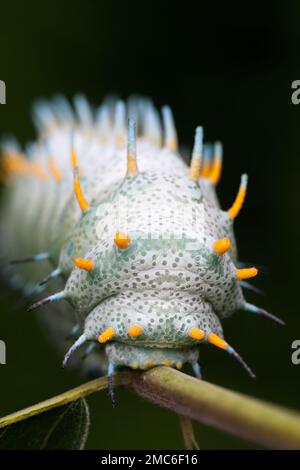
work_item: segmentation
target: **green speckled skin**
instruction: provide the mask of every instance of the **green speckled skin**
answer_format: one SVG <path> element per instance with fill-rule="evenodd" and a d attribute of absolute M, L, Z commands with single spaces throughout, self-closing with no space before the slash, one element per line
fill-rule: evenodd
<path fill-rule="evenodd" d="M 103 331 L 110 327 L 114 328 L 116 335 L 113 340 L 116 351 L 121 347 L 123 352 L 122 363 L 130 366 L 138 362 L 139 367 L 143 367 L 137 350 L 125 349 L 118 343 L 145 348 L 164 348 L 166 352 L 161 358 L 178 362 L 179 349 L 193 345 L 197 342 L 188 336 L 188 330 L 195 325 L 208 334 L 212 331 L 222 337 L 222 329 L 219 319 L 228 315 L 243 305 L 244 300 L 235 273 L 235 266 L 229 253 L 221 257 L 213 251 L 213 242 L 229 234 L 233 240 L 232 223 L 227 214 L 212 205 L 204 198 L 199 184 L 190 180 L 188 176 L 178 177 L 153 173 L 141 173 L 136 176 L 126 178 L 111 199 L 95 207 L 82 218 L 75 231 L 66 242 L 61 252 L 61 268 L 67 272 L 72 265 L 72 259 L 77 256 L 92 259 L 96 267 L 90 272 L 73 268 L 65 287 L 68 298 L 81 318 L 85 318 L 84 330 L 89 340 L 96 340 Z M 133 243 L 126 249 L 121 251 L 114 243 L 114 234 L 118 231 L 127 233 Z M 128 327 L 137 323 L 144 329 L 140 337 L 134 339 L 128 335 Z M 71 243 L 74 248 L 72 254 L 67 256 L 67 248 Z M 112 347 L 107 347 L 107 356 L 113 355 Z M 173 360 L 175 349 L 177 361 Z M 186 361 L 182 355 L 181 362 Z"/>
<path fill-rule="evenodd" d="M 178 366 L 185 362 L 196 363 L 198 356 L 198 341 L 188 335 L 190 328 L 198 327 L 208 335 L 212 332 L 223 337 L 220 320 L 246 304 L 236 275 L 237 254 L 233 231 L 233 221 L 219 206 L 213 185 L 208 179 L 191 180 L 188 175 L 188 168 L 177 152 L 169 150 L 142 133 L 138 137 L 137 145 L 138 175 L 126 177 L 126 146 L 116 146 L 113 110 L 108 107 L 110 115 L 106 141 L 99 138 L 99 123 L 86 123 L 79 114 L 75 129 L 75 143 L 81 171 L 81 181 L 84 192 L 91 205 L 89 211 L 82 214 L 73 193 L 69 133 L 74 123 L 57 121 L 38 121 L 41 135 L 46 136 L 53 157 L 64 178 L 59 184 L 50 178 L 45 182 L 36 181 L 33 176 L 17 177 L 12 187 L 7 189 L 8 204 L 2 214 L 7 242 L 7 258 L 15 258 L 46 251 L 50 253 L 50 263 L 61 271 L 61 278 L 55 281 L 73 309 L 55 303 L 50 306 L 51 311 L 46 320 L 49 329 L 55 333 L 60 323 L 59 337 L 66 333 L 71 317 L 79 324 L 79 334 L 84 334 L 87 341 L 97 341 L 100 334 L 108 328 L 114 328 L 115 336 L 104 346 L 109 362 L 114 365 L 144 368 L 157 364 L 167 363 Z M 49 264 L 44 265 L 11 267 L 8 274 L 12 280 L 16 275 L 23 279 L 23 290 L 49 273 Z M 47 168 L 47 155 L 39 139 L 30 158 Z M 213 242 L 225 237 L 231 240 L 231 250 L 220 257 L 213 249 Z M 114 242 L 115 232 L 127 233 L 132 243 L 122 251 Z M 95 267 L 91 272 L 74 267 L 73 260 L 78 257 L 94 261 Z M 142 326 L 142 335 L 131 338 L 127 329 L 134 324 Z M 98 358 L 103 346 L 99 345 L 93 358 Z M 47 287 L 47 294 L 55 292 L 52 286 Z M 7 230 L 14 233 L 13 238 L 7 234 Z"/>

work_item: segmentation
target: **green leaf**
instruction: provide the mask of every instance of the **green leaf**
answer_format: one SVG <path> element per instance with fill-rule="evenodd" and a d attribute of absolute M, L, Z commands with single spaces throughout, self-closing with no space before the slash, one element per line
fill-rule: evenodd
<path fill-rule="evenodd" d="M 88 434 L 90 422 L 89 415 L 89 409 L 85 399 L 81 398 L 66 405 L 57 407 L 53 409 L 14 424 L 4 427 L 0 429 L 0 450 L 72 450 L 83 449 L 85 445 Z"/>

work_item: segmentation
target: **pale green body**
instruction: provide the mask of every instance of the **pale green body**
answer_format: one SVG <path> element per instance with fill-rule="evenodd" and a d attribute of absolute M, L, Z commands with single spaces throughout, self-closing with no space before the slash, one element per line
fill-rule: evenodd
<path fill-rule="evenodd" d="M 47 137 L 52 156 L 64 177 L 59 184 L 52 179 L 42 183 L 31 176 L 18 177 L 14 185 L 8 189 L 7 204 L 2 214 L 7 260 L 45 251 L 50 252 L 52 265 L 61 269 L 61 279 L 55 281 L 59 290 L 63 290 L 73 309 L 68 308 L 66 303 L 52 305 L 46 319 L 48 327 L 58 339 L 63 337 L 73 318 L 88 341 L 97 341 L 100 334 L 111 326 L 115 331 L 115 336 L 105 347 L 109 362 L 116 366 L 121 365 L 144 368 L 167 361 L 173 364 L 198 361 L 198 343 L 187 334 L 192 326 L 202 329 L 207 335 L 211 332 L 223 337 L 220 320 L 246 304 L 235 273 L 236 253 L 232 220 L 218 205 L 214 188 L 208 180 L 192 181 L 188 176 L 188 169 L 178 153 L 165 149 L 149 138 L 139 137 L 137 147 L 139 175 L 124 177 L 126 170 L 126 147 L 117 149 L 115 145 L 114 125 L 111 120 L 107 142 L 100 141 L 97 128 L 82 122 L 76 125 L 76 146 L 82 177 L 82 187 L 92 208 L 82 215 L 73 193 L 69 137 L 70 122 L 64 126 L 55 122 L 41 130 Z M 48 263 L 9 269 L 9 277 L 19 276 L 23 289 L 43 278 L 49 271 Z M 213 249 L 214 241 L 225 237 L 231 239 L 231 251 L 220 257 Z M 116 232 L 127 233 L 132 244 L 125 250 L 120 250 L 113 241 Z M 92 259 L 96 268 L 89 272 L 74 267 L 73 261 L 77 257 Z M 34 159 L 46 168 L 48 159 L 42 144 L 38 143 L 34 150 Z M 128 328 L 137 322 L 144 332 L 136 338 L 128 336 Z M 55 291 L 52 284 L 47 293 Z M 96 351 L 94 362 L 99 357 Z"/>

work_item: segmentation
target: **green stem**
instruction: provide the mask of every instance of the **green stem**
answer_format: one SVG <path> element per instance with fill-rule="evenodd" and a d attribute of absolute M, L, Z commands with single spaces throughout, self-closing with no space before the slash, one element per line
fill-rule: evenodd
<path fill-rule="evenodd" d="M 289 410 L 243 395 L 186 375 L 169 367 L 157 367 L 145 372 L 126 372 L 118 374 L 114 377 L 114 385 L 126 385 L 132 388 L 141 396 L 154 403 L 174 411 L 178 414 L 201 422 L 208 425 L 269 448 L 292 449 L 300 449 L 300 414 Z M 69 391 L 38 404 L 14 413 L 0 419 L 0 428 L 9 425 L 83 397 L 107 387 L 107 378 L 103 377 L 84 384 Z M 192 438 L 191 423 L 182 417 L 181 422 L 187 446 L 192 447 Z"/>
<path fill-rule="evenodd" d="M 154 403 L 162 406 L 188 417 L 260 445 L 271 448 L 288 449 L 300 449 L 300 414 L 277 406 L 240 394 L 192 377 L 170 368 L 161 367 L 151 369 L 145 373 L 134 375 L 131 385 L 138 394 Z"/>
<path fill-rule="evenodd" d="M 107 388 L 108 384 L 106 376 L 88 382 L 68 391 L 44 401 L 16 412 L 10 414 L 0 419 L 0 428 L 26 419 L 36 415 L 50 410 L 56 407 L 61 406 L 93 393 Z M 116 374 L 114 378 L 114 385 L 127 385 L 130 380 L 130 373 L 124 373 Z"/>
<path fill-rule="evenodd" d="M 183 437 L 184 445 L 185 449 L 188 450 L 199 450 L 199 446 L 198 445 L 194 434 L 193 427 L 191 419 L 183 415 L 178 414 L 178 416 Z"/>

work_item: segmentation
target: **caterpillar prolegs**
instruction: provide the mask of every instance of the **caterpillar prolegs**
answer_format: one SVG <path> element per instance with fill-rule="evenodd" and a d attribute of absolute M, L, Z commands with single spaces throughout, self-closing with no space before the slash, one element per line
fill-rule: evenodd
<path fill-rule="evenodd" d="M 38 139 L 23 151 L 13 139 L 2 142 L 2 180 L 6 184 L 1 217 L 2 236 L 7 266 L 5 274 L 12 285 L 22 290 L 24 295 L 34 295 L 44 290 L 45 296 L 31 306 L 29 310 L 48 304 L 50 312 L 45 314 L 48 328 L 64 348 L 63 338 L 68 334 L 75 339 L 63 362 L 64 366 L 76 350 L 85 344 L 88 354 L 93 349 L 93 366 L 106 366 L 110 376 L 122 365 L 134 369 L 145 369 L 159 365 L 181 368 L 183 363 L 190 363 L 196 375 L 201 376 L 198 360 L 199 345 L 208 343 L 224 350 L 235 357 L 250 375 L 254 374 L 231 345 L 224 340 L 221 320 L 237 310 L 268 316 L 281 323 L 278 318 L 246 301 L 242 289 L 251 288 L 247 280 L 258 274 L 255 267 L 239 267 L 233 224 L 243 205 L 247 187 L 247 175 L 243 174 L 233 205 L 226 212 L 220 209 L 215 190 L 222 171 L 222 145 L 217 141 L 213 146 L 203 143 L 203 127 L 197 127 L 189 169 L 180 155 L 173 116 L 169 107 L 162 108 L 162 118 L 149 99 L 133 98 L 126 103 L 109 99 L 94 111 L 83 96 L 76 96 L 73 109 L 63 97 L 56 97 L 50 102 L 40 102 L 35 105 L 33 115 L 38 131 Z"/>

